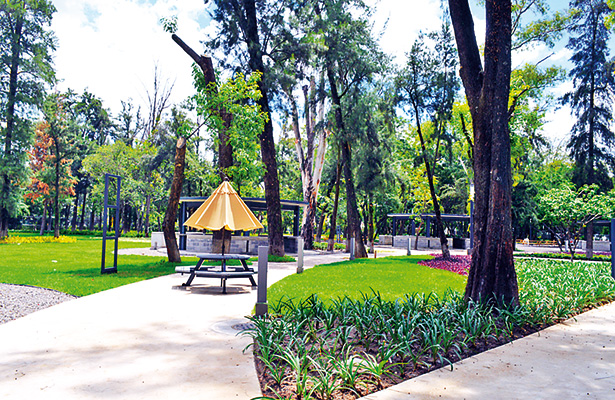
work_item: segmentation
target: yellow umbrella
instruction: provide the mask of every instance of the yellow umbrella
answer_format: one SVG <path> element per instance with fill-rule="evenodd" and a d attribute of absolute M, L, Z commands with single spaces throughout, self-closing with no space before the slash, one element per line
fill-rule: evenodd
<path fill-rule="evenodd" d="M 183 225 L 199 229 L 220 230 L 225 229 L 230 231 L 245 230 L 251 230 L 263 228 L 262 224 L 258 220 L 232 187 L 229 182 L 225 180 L 212 194 L 191 216 Z"/>

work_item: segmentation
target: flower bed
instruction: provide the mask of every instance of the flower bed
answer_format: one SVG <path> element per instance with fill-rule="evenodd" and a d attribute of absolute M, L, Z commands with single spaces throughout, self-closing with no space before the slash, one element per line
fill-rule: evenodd
<path fill-rule="evenodd" d="M 436 254 L 431 254 L 435 258 L 428 260 L 423 260 L 418 262 L 418 264 L 426 266 L 433 268 L 441 269 L 453 272 L 462 275 L 467 276 L 469 271 L 471 260 L 471 255 L 453 255 L 450 259 L 446 259 Z"/>

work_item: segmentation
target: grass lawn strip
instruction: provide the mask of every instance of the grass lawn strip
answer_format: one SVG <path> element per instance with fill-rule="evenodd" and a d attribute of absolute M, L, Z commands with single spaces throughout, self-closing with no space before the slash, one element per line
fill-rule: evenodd
<path fill-rule="evenodd" d="M 361 299 L 363 295 L 378 292 L 383 300 L 393 301 L 409 293 L 418 293 L 433 292 L 440 296 L 444 295 L 447 290 L 464 290 L 466 278 L 454 273 L 430 268 L 417 263 L 426 257 L 418 256 L 409 256 L 407 257 L 390 257 L 375 259 L 360 259 L 317 266 L 306 270 L 301 274 L 293 274 L 274 284 L 268 290 L 268 298 L 269 304 L 275 304 L 290 298 L 296 301 L 300 301 L 315 295 L 323 301 L 329 303 L 333 300 L 345 296 L 355 299 Z"/>
<path fill-rule="evenodd" d="M 83 296 L 135 282 L 173 273 L 175 264 L 166 262 L 164 257 L 157 257 L 130 255 L 119 255 L 118 260 L 118 273 L 101 275 L 101 238 L 95 237 L 74 236 L 76 243 L 40 243 L 0 244 L 0 282 L 36 286 L 51 289 L 78 296 Z M 119 240 L 119 248 L 150 247 L 149 240 L 128 238 Z M 112 263 L 113 251 L 112 241 L 108 243 L 106 256 L 107 264 Z M 196 264 L 197 258 L 183 257 L 182 265 Z"/>
<path fill-rule="evenodd" d="M 615 287 L 608 264 L 545 260 L 516 260 L 520 291 L 520 305 L 509 310 L 464 302 L 459 288 L 442 295 L 432 293 L 432 288 L 442 288 L 434 275 L 431 280 L 421 280 L 424 291 L 413 289 L 415 293 L 390 300 L 379 293 L 339 296 L 340 285 L 333 281 L 328 292 L 322 287 L 315 288 L 323 298 L 315 296 L 304 297 L 318 279 L 305 273 L 287 278 L 277 283 L 279 303 L 272 303 L 272 312 L 269 319 L 253 319 L 254 328 L 245 332 L 254 338 L 257 367 L 264 395 L 275 398 L 353 399 L 534 332 L 585 310 L 615 299 Z M 395 257 L 387 267 L 386 259 L 361 261 L 328 266 L 343 272 L 339 275 L 323 266 L 312 269 L 319 278 L 335 277 L 344 279 L 346 287 L 361 285 L 366 277 L 351 267 L 358 265 L 370 271 L 372 276 L 384 276 L 390 267 L 403 265 L 405 257 Z M 417 258 L 405 260 L 407 275 L 421 279 L 425 277 L 415 269 Z M 434 269 L 446 280 L 451 275 L 466 279 L 454 273 Z M 284 293 L 281 289 L 293 291 Z"/>

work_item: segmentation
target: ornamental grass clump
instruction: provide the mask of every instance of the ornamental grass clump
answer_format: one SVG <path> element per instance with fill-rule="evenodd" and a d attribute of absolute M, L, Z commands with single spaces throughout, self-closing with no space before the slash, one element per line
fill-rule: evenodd
<path fill-rule="evenodd" d="M 270 306 L 270 314 L 265 318 L 252 317 L 253 326 L 242 333 L 253 337 L 257 368 L 260 372 L 263 394 L 272 398 L 301 399 L 357 398 L 440 367 L 450 365 L 459 360 L 534 332 L 558 321 L 615 298 L 615 286 L 607 263 L 596 263 L 542 260 L 516 260 L 520 292 L 520 306 L 504 308 L 464 300 L 461 293 L 449 290 L 443 297 L 432 293 L 409 294 L 394 301 L 387 301 L 377 292 L 363 294 L 360 298 L 340 297 L 324 301 L 313 295 L 301 301 L 285 297 Z"/>

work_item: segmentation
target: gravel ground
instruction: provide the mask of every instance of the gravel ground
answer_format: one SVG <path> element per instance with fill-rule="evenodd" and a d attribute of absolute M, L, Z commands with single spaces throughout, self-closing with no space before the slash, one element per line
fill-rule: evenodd
<path fill-rule="evenodd" d="M 42 309 L 76 298 L 76 296 L 71 295 L 48 289 L 20 285 L 4 284 L 0 283 L 0 324 L 2 324 Z"/>

